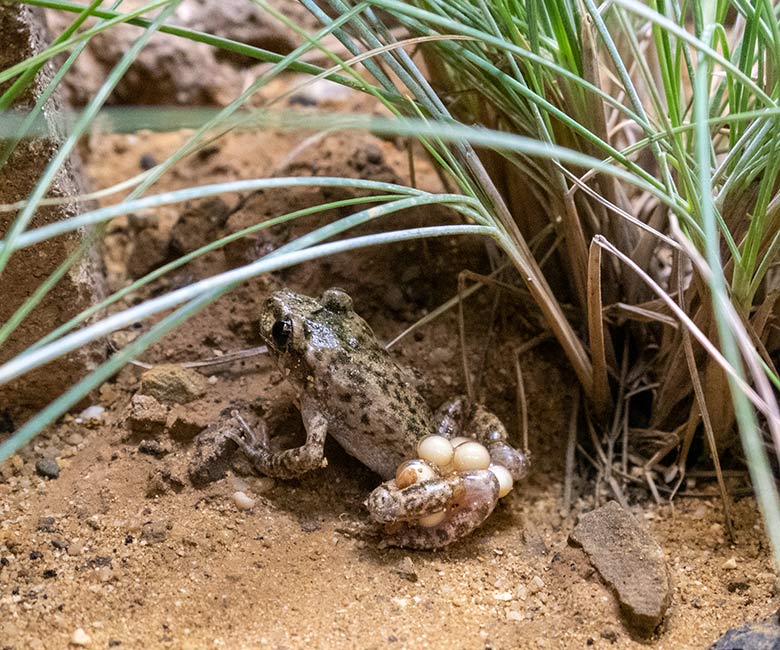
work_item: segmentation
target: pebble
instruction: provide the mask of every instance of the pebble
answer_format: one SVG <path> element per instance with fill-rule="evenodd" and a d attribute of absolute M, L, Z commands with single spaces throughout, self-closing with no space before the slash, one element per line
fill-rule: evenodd
<path fill-rule="evenodd" d="M 737 561 L 735 557 L 731 557 L 724 562 L 721 566 L 722 569 L 727 570 L 733 570 L 737 569 Z"/>
<path fill-rule="evenodd" d="M 69 543 L 67 547 L 67 554 L 72 557 L 79 556 L 83 552 L 84 546 L 83 542 L 79 540 L 74 540 Z"/>
<path fill-rule="evenodd" d="M 419 578 L 415 567 L 412 558 L 406 555 L 392 570 L 402 578 L 411 582 L 417 582 Z"/>
<path fill-rule="evenodd" d="M 40 476 L 51 479 L 57 479 L 59 476 L 60 468 L 56 460 L 43 458 L 36 461 L 36 471 Z"/>
<path fill-rule="evenodd" d="M 534 594 L 540 591 L 544 588 L 545 584 L 540 576 L 536 575 L 530 580 L 528 587 L 528 592 Z"/>
<path fill-rule="evenodd" d="M 170 525 L 167 521 L 154 521 L 145 523 L 142 527 L 141 537 L 146 543 L 151 544 L 163 542 L 167 539 Z"/>
<path fill-rule="evenodd" d="M 207 381 L 201 374 L 191 369 L 185 368 L 175 364 L 163 364 L 146 371 L 141 378 L 140 394 L 153 397 L 163 404 L 186 404 L 202 396 L 206 391 Z"/>
<path fill-rule="evenodd" d="M 78 416 L 82 421 L 87 422 L 99 422 L 103 418 L 106 409 L 100 405 L 92 405 L 83 410 Z"/>
<path fill-rule="evenodd" d="M 650 636 L 661 622 L 671 602 L 671 588 L 668 568 L 661 547 L 628 511 L 624 510 L 617 502 L 611 501 L 602 507 L 582 515 L 570 536 L 570 542 L 583 548 L 590 561 L 607 583 L 614 589 L 627 623 L 633 630 L 644 636 Z"/>
<path fill-rule="evenodd" d="M 70 644 L 83 647 L 91 644 L 91 638 L 82 628 L 78 628 L 71 634 Z"/>
<path fill-rule="evenodd" d="M 74 433 L 68 436 L 66 440 L 67 444 L 71 445 L 76 446 L 80 444 L 84 441 L 84 437 L 78 433 Z"/>
<path fill-rule="evenodd" d="M 254 507 L 256 501 L 250 497 L 245 493 L 241 491 L 237 491 L 232 494 L 232 498 L 238 510 L 243 511 L 247 511 Z"/>
<path fill-rule="evenodd" d="M 37 529 L 38 531 L 48 533 L 53 533 L 57 531 L 56 525 L 56 521 L 54 517 L 50 516 L 43 516 L 39 517 Z"/>

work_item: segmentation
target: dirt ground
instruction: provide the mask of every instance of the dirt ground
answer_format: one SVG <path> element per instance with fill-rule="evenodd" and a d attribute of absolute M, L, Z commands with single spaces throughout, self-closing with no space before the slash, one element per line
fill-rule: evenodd
<path fill-rule="evenodd" d="M 755 501 L 745 497 L 735 502 L 736 540 L 728 541 L 714 484 L 699 479 L 696 489 L 707 496 L 656 506 L 642 490 L 631 494 L 634 511 L 665 550 L 673 585 L 672 604 L 663 625 L 649 642 L 633 637 L 622 623 L 618 605 L 583 553 L 566 542 L 578 514 L 598 504 L 583 464 L 572 513 L 561 515 L 567 425 L 576 380 L 552 343 L 542 344 L 523 356 L 533 458 L 533 472 L 472 536 L 438 553 L 386 549 L 349 531 L 368 518 L 361 502 L 379 479 L 331 443 L 326 448 L 330 466 L 292 482 L 254 476 L 238 454 L 225 477 L 196 489 L 186 476 L 194 450 L 192 433 L 133 435 L 126 420 L 142 369 L 128 366 L 91 401 L 106 410 L 94 421 L 69 415 L 0 469 L 0 649 L 9 650 L 66 648 L 78 627 L 90 637 L 90 648 L 399 648 L 639 648 L 649 644 L 658 649 L 705 648 L 730 627 L 767 616 L 780 604 Z M 256 327 L 260 304 L 270 292 L 285 285 L 315 295 L 334 284 L 347 290 L 380 339 L 388 340 L 456 292 L 458 271 L 487 269 L 483 242 L 442 240 L 398 245 L 320 261 L 247 283 L 210 307 L 149 351 L 142 361 L 154 364 L 195 360 L 259 345 Z M 407 152 L 403 144 L 362 134 L 334 135 L 310 142 L 308 133 L 234 132 L 181 164 L 158 185 L 158 191 L 232 179 L 295 174 L 341 175 L 408 182 Z M 119 218 L 107 230 L 104 260 L 114 289 L 213 237 L 326 198 L 349 198 L 349 193 L 302 189 L 164 207 L 155 221 L 142 214 Z M 259 357 L 205 369 L 207 393 L 183 407 L 199 429 L 236 403 L 293 437 L 302 431 L 289 388 L 269 359 Z M 486 341 L 489 349 L 480 387 L 489 406 L 516 432 L 515 380 L 510 351 L 538 332 L 527 305 L 503 297 L 498 322 L 490 322 L 492 294 L 482 291 L 465 304 L 470 360 L 477 366 Z M 397 360 L 412 370 L 423 396 L 434 406 L 463 390 L 455 315 L 449 313 L 405 338 L 393 349 Z M 82 153 L 93 188 L 110 186 L 167 157 L 189 134 L 181 132 L 92 137 Z M 125 299 L 123 305 L 238 265 L 350 209 L 273 230 L 203 257 Z M 355 95 L 326 94 L 315 102 L 328 109 L 366 109 Z M 393 225 L 452 220 L 445 211 L 399 215 Z M 418 185 L 428 190 L 440 187 L 432 169 L 420 158 L 415 168 Z M 62 471 L 53 481 L 35 473 L 39 459 L 56 459 Z M 143 323 L 115 336 L 110 345 L 121 345 L 149 326 Z M 241 490 L 255 501 L 249 510 L 239 510 L 232 495 Z"/>

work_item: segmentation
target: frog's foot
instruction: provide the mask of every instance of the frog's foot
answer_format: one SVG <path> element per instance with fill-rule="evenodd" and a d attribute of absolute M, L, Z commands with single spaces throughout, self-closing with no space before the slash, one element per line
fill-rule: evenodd
<path fill-rule="evenodd" d="M 303 401 L 301 411 L 306 431 L 306 441 L 302 446 L 280 451 L 272 451 L 269 446 L 269 441 L 264 426 L 259 433 L 254 432 L 237 412 L 232 413 L 241 426 L 242 432 L 230 430 L 225 433 L 226 437 L 232 440 L 240 447 L 257 471 L 265 475 L 280 478 L 293 478 L 311 470 L 327 466 L 327 461 L 324 455 L 324 444 L 327 431 L 327 420 L 313 405 Z"/>
<path fill-rule="evenodd" d="M 385 482 L 373 491 L 366 503 L 373 520 L 384 525 L 383 543 L 387 545 L 418 549 L 434 549 L 443 547 L 465 536 L 481 525 L 494 509 L 499 498 L 499 482 L 492 470 L 475 470 L 455 473 L 422 481 L 400 489 L 395 480 Z"/>

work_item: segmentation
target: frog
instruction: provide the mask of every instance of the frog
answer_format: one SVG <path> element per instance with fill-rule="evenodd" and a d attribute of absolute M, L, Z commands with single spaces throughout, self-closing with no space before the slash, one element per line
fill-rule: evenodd
<path fill-rule="evenodd" d="M 287 480 L 328 465 L 324 450 L 326 436 L 331 435 L 345 451 L 380 476 L 383 481 L 364 502 L 384 545 L 418 549 L 437 549 L 450 544 L 469 534 L 486 520 L 498 502 L 499 485 L 496 476 L 488 469 L 448 472 L 400 489 L 394 478 L 399 465 L 417 456 L 418 442 L 433 433 L 451 439 L 462 436 L 478 440 L 488 449 L 492 462 L 506 466 L 515 481 L 525 477 L 529 469 L 528 455 L 509 445 L 507 430 L 496 415 L 462 395 L 451 398 L 434 413 L 407 374 L 377 339 L 368 323 L 356 313 L 350 296 L 340 288 L 330 288 L 317 299 L 288 289 L 278 290 L 265 300 L 260 313 L 259 333 L 287 381 L 293 386 L 306 435 L 302 446 L 273 452 L 264 428 L 257 433 L 248 427 L 227 433 L 260 474 Z M 445 512 L 440 523 L 425 528 L 417 524 L 422 516 Z"/>

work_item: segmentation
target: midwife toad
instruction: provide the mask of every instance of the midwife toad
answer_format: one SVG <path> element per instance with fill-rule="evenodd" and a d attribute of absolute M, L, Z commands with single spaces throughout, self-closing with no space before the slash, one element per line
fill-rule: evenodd
<path fill-rule="evenodd" d="M 266 435 L 227 433 L 239 445 L 260 473 L 285 479 L 327 465 L 323 450 L 326 434 L 332 435 L 346 451 L 387 480 L 365 502 L 374 521 L 384 525 L 384 538 L 389 545 L 426 549 L 442 547 L 469 533 L 486 519 L 497 503 L 500 489 L 497 474 L 508 472 L 487 463 L 504 466 L 515 481 L 526 476 L 528 464 L 525 455 L 508 445 L 506 431 L 498 418 L 479 405 L 469 406 L 465 397 L 448 401 L 435 416 L 376 338 L 367 323 L 353 311 L 352 299 L 340 289 L 330 289 L 318 300 L 287 290 L 276 292 L 265 302 L 260 321 L 260 334 L 297 392 L 300 411 L 306 431 L 306 442 L 300 447 L 277 452 L 270 451 Z M 448 439 L 465 435 L 482 443 L 490 455 L 483 468 L 457 472 L 451 464 L 440 469 L 430 462 L 418 479 L 398 485 L 394 477 L 400 464 L 418 457 L 418 443 L 433 433 Z"/>

